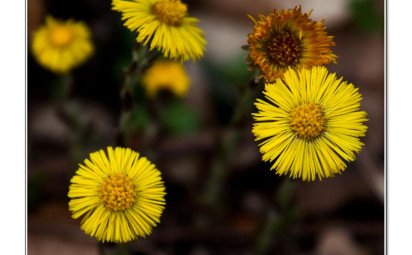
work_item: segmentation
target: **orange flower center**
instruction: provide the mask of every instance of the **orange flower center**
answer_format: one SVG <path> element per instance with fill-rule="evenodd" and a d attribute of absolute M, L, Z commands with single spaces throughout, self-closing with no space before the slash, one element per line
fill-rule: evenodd
<path fill-rule="evenodd" d="M 187 6 L 184 4 L 179 1 L 181 0 L 158 0 L 153 6 L 153 12 L 159 19 L 161 21 L 169 25 L 174 26 L 180 25 L 182 19 L 186 16 L 187 12 Z"/>
<path fill-rule="evenodd" d="M 136 197 L 135 187 L 131 180 L 128 176 L 121 173 L 116 174 L 111 176 L 106 177 L 103 181 L 100 186 L 100 197 L 103 201 L 106 207 L 111 209 L 114 211 L 121 211 L 125 210 L 129 208 L 134 204 Z"/>
<path fill-rule="evenodd" d="M 283 30 L 277 33 L 276 33 L 271 37 L 267 43 L 267 53 L 270 60 L 277 65 L 284 67 L 294 65 L 298 62 L 301 55 L 301 51 L 300 40 L 296 35 L 291 32 L 286 30 Z"/>
<path fill-rule="evenodd" d="M 62 47 L 66 46 L 71 43 L 71 42 L 73 38 L 73 31 L 69 28 L 66 26 L 62 25 L 58 25 L 51 30 L 50 39 L 51 43 L 55 46 L 58 47 Z"/>
<path fill-rule="evenodd" d="M 325 119 L 322 111 L 319 105 L 312 103 L 303 104 L 295 108 L 290 118 L 291 124 L 291 129 L 301 138 L 309 139 L 313 139 L 317 137 L 322 134 L 325 129 Z"/>

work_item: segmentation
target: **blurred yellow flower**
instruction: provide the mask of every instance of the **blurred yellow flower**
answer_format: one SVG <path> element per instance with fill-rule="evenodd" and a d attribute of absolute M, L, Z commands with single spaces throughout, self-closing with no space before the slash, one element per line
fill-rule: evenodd
<path fill-rule="evenodd" d="M 113 0 L 111 9 L 122 12 L 122 19 L 126 20 L 124 25 L 132 31 L 137 31 L 138 34 L 136 39 L 138 43 L 149 44 L 150 50 L 157 49 L 162 52 L 164 57 L 186 61 L 190 59 L 197 60 L 203 56 L 206 42 L 203 36 L 203 32 L 197 25 L 198 19 L 187 16 L 187 6 L 179 0 Z"/>
<path fill-rule="evenodd" d="M 32 51 L 35 58 L 41 65 L 50 70 L 57 73 L 66 73 L 75 67 L 83 63 L 90 57 L 94 50 L 89 29 L 84 23 L 70 20 L 66 21 L 59 21 L 50 16 L 46 17 L 46 24 L 34 32 L 32 44 Z"/>
<path fill-rule="evenodd" d="M 359 110 L 362 96 L 353 85 L 342 82 L 342 78 L 337 79 L 335 74 L 330 74 L 325 67 L 314 67 L 310 69 L 302 69 L 297 72 L 290 68 L 284 73 L 283 80 L 278 78 L 274 84 L 266 84 L 264 93 L 266 100 L 258 99 L 256 105 L 258 112 L 253 114 L 255 121 L 252 131 L 257 140 L 264 140 L 259 144 L 263 161 L 274 161 L 271 169 L 275 169 L 277 174 L 282 175 L 289 174 L 290 177 L 311 181 L 316 179 L 316 175 L 320 179 L 334 176 L 346 168 L 345 161 L 349 162 L 355 160 L 355 153 L 359 153 L 363 145 L 359 138 L 365 136 L 367 128 L 363 123 L 368 120 L 366 112 Z"/>
<path fill-rule="evenodd" d="M 81 228 L 85 233 L 103 242 L 126 242 L 150 234 L 153 227 L 156 226 L 164 209 L 165 201 L 165 189 L 159 170 L 145 158 L 128 148 L 118 148 L 107 147 L 107 156 L 103 149 L 90 154 L 90 159 L 84 160 L 84 165 L 80 164 L 75 176 L 71 180 L 68 195 L 70 199 L 69 208 L 72 213 L 72 217 L 76 219 L 82 216 Z"/>
<path fill-rule="evenodd" d="M 142 83 L 149 96 L 155 96 L 159 90 L 164 89 L 169 90 L 177 96 L 181 97 L 185 96 L 189 88 L 190 80 L 186 72 L 184 67 L 181 63 L 174 61 L 161 60 L 156 62 L 144 73 Z"/>
<path fill-rule="evenodd" d="M 274 11 L 267 16 L 260 15 L 257 21 L 250 16 L 255 24 L 253 30 L 248 36 L 248 47 L 249 53 L 247 60 L 250 69 L 258 69 L 261 73 L 258 78 L 263 78 L 267 82 L 275 82 L 276 78 L 281 78 L 284 72 L 290 67 L 297 70 L 301 68 L 308 68 L 318 65 L 324 65 L 332 62 L 336 62 L 336 55 L 332 53 L 330 46 L 334 46 L 333 37 L 327 35 L 323 21 L 312 21 L 309 17 L 311 13 L 303 14 L 300 6 L 293 9 Z"/>

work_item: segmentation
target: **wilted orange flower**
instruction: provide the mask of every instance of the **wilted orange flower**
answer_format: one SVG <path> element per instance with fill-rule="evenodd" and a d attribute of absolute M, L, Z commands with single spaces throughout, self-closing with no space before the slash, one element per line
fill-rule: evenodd
<path fill-rule="evenodd" d="M 275 82 L 276 78 L 282 77 L 284 72 L 290 67 L 294 69 L 308 68 L 314 66 L 324 65 L 336 61 L 337 56 L 331 52 L 330 46 L 334 46 L 333 36 L 328 36 L 325 30 L 325 26 L 323 21 L 313 21 L 309 18 L 311 13 L 302 13 L 300 6 L 293 9 L 274 11 L 269 16 L 259 15 L 259 21 L 250 16 L 255 24 L 253 30 L 248 36 L 248 46 L 249 54 L 247 59 L 250 69 L 258 69 L 260 72 L 259 78 L 263 78 L 268 82 Z"/>

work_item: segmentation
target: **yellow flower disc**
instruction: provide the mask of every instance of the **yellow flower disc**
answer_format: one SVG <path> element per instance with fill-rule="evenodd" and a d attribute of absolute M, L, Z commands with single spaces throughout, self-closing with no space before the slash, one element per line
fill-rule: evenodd
<path fill-rule="evenodd" d="M 53 29 L 51 30 L 50 35 L 50 42 L 56 47 L 62 47 L 62 48 L 67 46 L 71 43 L 74 38 L 74 32 L 71 28 L 64 25 L 58 25 Z"/>
<path fill-rule="evenodd" d="M 107 176 L 100 185 L 100 196 L 105 205 L 105 207 L 110 209 L 114 211 L 122 211 L 129 208 L 134 204 L 136 195 L 135 186 L 131 180 L 128 176 L 122 173 L 118 173 L 113 175 Z"/>
<path fill-rule="evenodd" d="M 294 109 L 291 115 L 291 128 L 294 132 L 298 134 L 299 137 L 309 139 L 315 138 L 319 136 L 325 129 L 325 119 L 322 111 L 320 106 L 316 104 L 312 103 L 307 103 L 309 104 L 304 104 L 300 105 Z"/>
<path fill-rule="evenodd" d="M 187 6 L 179 1 L 178 1 L 161 0 L 156 2 L 153 6 L 153 14 L 154 14 L 163 22 L 169 25 L 174 26 L 180 25 L 183 19 L 187 14 Z"/>

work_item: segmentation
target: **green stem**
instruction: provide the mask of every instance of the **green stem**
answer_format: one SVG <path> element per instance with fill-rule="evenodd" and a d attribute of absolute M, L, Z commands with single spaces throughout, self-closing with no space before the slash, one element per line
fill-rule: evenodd
<path fill-rule="evenodd" d="M 279 189 L 275 192 L 275 201 L 273 202 L 277 207 L 270 210 L 265 220 L 262 225 L 262 231 L 258 235 L 256 241 L 256 248 L 257 254 L 269 254 L 270 248 L 277 244 L 281 238 L 286 240 L 288 235 L 293 224 L 298 216 L 296 211 L 293 207 L 293 195 L 296 187 L 296 183 L 285 177 L 280 185 Z"/>
<path fill-rule="evenodd" d="M 238 127 L 246 115 L 250 113 L 252 102 L 256 96 L 257 87 L 254 81 L 251 81 L 250 84 L 239 87 L 239 99 L 235 108 L 235 110 L 226 132 L 222 137 L 221 133 L 217 134 L 218 139 L 217 152 L 218 150 L 217 157 L 213 160 L 211 171 L 204 195 L 204 201 L 209 205 L 216 204 L 219 197 L 220 197 L 223 187 L 223 183 L 229 173 L 228 171 L 229 165 L 237 144 L 239 136 Z"/>
<path fill-rule="evenodd" d="M 71 98 L 73 87 L 73 76 L 70 72 L 59 77 L 59 80 L 55 96 L 57 107 L 57 111 L 59 116 L 66 124 L 72 131 L 68 139 L 68 151 L 70 160 L 73 168 L 76 168 L 76 163 L 80 159 L 81 153 L 81 149 L 82 140 L 81 142 L 82 133 L 84 130 L 79 120 L 80 111 L 78 106 Z"/>
<path fill-rule="evenodd" d="M 131 254 L 131 251 L 128 244 L 107 243 L 100 243 L 99 241 L 98 246 L 98 251 L 100 255 L 127 255 Z"/>
<path fill-rule="evenodd" d="M 100 242 L 98 242 L 98 253 L 101 255 L 105 255 L 105 251 L 104 244 Z"/>
<path fill-rule="evenodd" d="M 71 72 L 58 76 L 58 78 L 54 87 L 53 86 L 52 95 L 52 100 L 57 101 L 55 102 L 60 103 L 66 101 L 70 96 L 72 92 L 73 84 L 73 77 Z"/>
<path fill-rule="evenodd" d="M 214 161 L 212 165 L 211 172 L 208 182 L 205 195 L 205 202 L 209 205 L 216 204 L 217 199 L 219 198 L 222 191 L 223 186 L 223 182 L 227 175 L 228 171 L 227 171 L 232 155 L 237 143 L 238 137 L 237 129 L 229 128 L 226 133 L 217 135 L 220 137 L 216 154 L 217 156 Z"/>
<path fill-rule="evenodd" d="M 128 141 L 130 136 L 132 132 L 133 125 L 130 124 L 133 119 L 133 114 L 134 110 L 138 107 L 137 101 L 135 96 L 136 90 L 136 86 L 141 78 L 145 70 L 151 66 L 160 53 L 151 51 L 149 51 L 147 47 L 145 47 L 140 44 L 136 44 L 133 50 L 132 55 L 132 60 L 130 64 L 126 69 L 124 73 L 124 81 L 120 90 L 121 101 L 122 103 L 120 117 L 119 122 L 119 126 L 117 143 L 120 145 L 125 146 L 129 145 Z"/>

